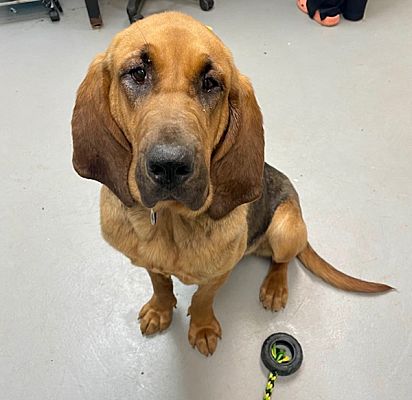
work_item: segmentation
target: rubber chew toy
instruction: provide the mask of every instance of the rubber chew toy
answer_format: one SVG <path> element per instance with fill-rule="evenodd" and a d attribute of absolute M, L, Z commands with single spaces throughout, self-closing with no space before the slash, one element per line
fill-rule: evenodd
<path fill-rule="evenodd" d="M 261 359 L 266 368 L 270 371 L 263 400 L 270 400 L 273 390 L 275 381 L 277 380 L 278 376 L 286 376 L 295 373 L 301 366 L 303 359 L 303 352 L 301 347 L 297 340 L 289 334 L 283 333 L 275 333 L 268 337 L 263 344 L 261 352 Z"/>

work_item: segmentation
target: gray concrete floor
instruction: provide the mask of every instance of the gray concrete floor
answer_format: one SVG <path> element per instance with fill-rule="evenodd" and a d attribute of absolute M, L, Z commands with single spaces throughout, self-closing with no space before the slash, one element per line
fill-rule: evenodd
<path fill-rule="evenodd" d="M 412 388 L 411 310 L 412 146 L 412 3 L 407 0 L 370 0 L 365 21 L 357 23 L 344 22 L 331 30 L 316 25 L 297 10 L 293 0 L 271 1 L 216 1 L 216 8 L 208 14 L 199 10 L 194 0 L 147 1 L 146 14 L 168 8 L 184 11 L 211 25 L 232 50 L 239 68 L 252 78 L 266 120 L 266 159 L 290 176 L 300 193 L 311 241 L 320 254 L 350 274 L 393 284 L 399 291 L 374 298 L 337 291 L 309 275 L 296 261 L 290 267 L 290 296 L 286 311 L 275 314 L 264 311 L 258 300 L 258 289 L 267 269 L 267 261 L 250 257 L 242 261 L 216 300 L 216 311 L 225 332 L 216 354 L 207 360 L 188 345 L 186 309 L 195 288 L 175 283 L 179 302 L 170 331 L 148 340 L 140 335 L 136 318 L 139 307 L 151 296 L 151 286 L 144 270 L 132 267 L 128 260 L 105 244 L 99 233 L 98 206 L 99 184 L 76 177 L 71 166 L 70 121 L 75 92 L 93 56 L 107 46 L 114 33 L 127 26 L 123 1 L 101 1 L 105 27 L 97 32 L 90 29 L 82 0 L 65 1 L 62 22 L 53 25 L 47 18 L 10 21 L 0 19 L 0 166 L 1 186 L 0 209 L 0 400 L 120 400 L 259 399 L 265 386 L 266 372 L 259 362 L 260 345 L 274 331 L 289 331 L 301 341 L 306 359 L 297 375 L 278 381 L 275 399 L 409 399 Z"/>

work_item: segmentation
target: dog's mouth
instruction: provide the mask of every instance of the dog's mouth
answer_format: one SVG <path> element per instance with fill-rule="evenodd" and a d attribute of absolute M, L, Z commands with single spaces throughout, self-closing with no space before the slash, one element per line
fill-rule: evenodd
<path fill-rule="evenodd" d="M 204 204 L 208 195 L 208 184 L 203 189 L 197 185 L 191 185 L 187 188 L 176 188 L 172 190 L 160 190 L 154 186 L 149 184 L 140 188 L 141 201 L 146 208 L 153 208 L 162 202 L 175 202 L 184 206 L 193 211 L 199 210 Z"/>

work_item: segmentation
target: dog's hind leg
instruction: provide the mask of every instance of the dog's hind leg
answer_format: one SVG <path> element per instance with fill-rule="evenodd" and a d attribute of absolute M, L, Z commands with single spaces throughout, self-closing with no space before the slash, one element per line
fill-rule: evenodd
<path fill-rule="evenodd" d="M 288 297 L 287 274 L 288 263 L 276 263 L 273 259 L 268 273 L 261 286 L 260 293 L 260 300 L 264 308 L 273 311 L 279 311 L 285 307 Z"/>
<path fill-rule="evenodd" d="M 307 243 L 307 235 L 306 226 L 302 218 L 301 211 L 297 201 L 290 199 L 280 204 L 277 208 L 273 216 L 265 235 L 268 243 L 272 251 L 272 263 L 268 273 L 262 284 L 260 291 L 260 299 L 264 307 L 273 311 L 278 311 L 285 307 L 288 298 L 287 271 L 288 264 L 296 255 L 300 253 Z"/>

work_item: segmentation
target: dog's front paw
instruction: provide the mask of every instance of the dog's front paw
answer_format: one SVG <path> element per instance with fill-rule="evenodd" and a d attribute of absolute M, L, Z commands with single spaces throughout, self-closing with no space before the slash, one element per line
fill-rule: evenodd
<path fill-rule="evenodd" d="M 275 312 L 279 311 L 285 307 L 287 302 L 288 296 L 288 290 L 287 286 L 281 283 L 273 277 L 267 277 L 262 284 L 260 291 L 260 300 L 264 308 Z"/>
<path fill-rule="evenodd" d="M 199 352 L 206 356 L 212 355 L 215 351 L 217 347 L 218 339 L 221 339 L 222 331 L 219 323 L 215 317 L 208 323 L 195 323 L 192 318 L 190 324 L 188 338 L 189 338 L 189 342 L 192 346 L 197 348 Z"/>
<path fill-rule="evenodd" d="M 173 307 L 159 307 L 156 303 L 151 300 L 146 304 L 142 308 L 139 314 L 140 325 L 140 329 L 143 335 L 152 335 L 159 332 L 166 330 L 170 325 L 172 321 L 173 311 Z"/>

